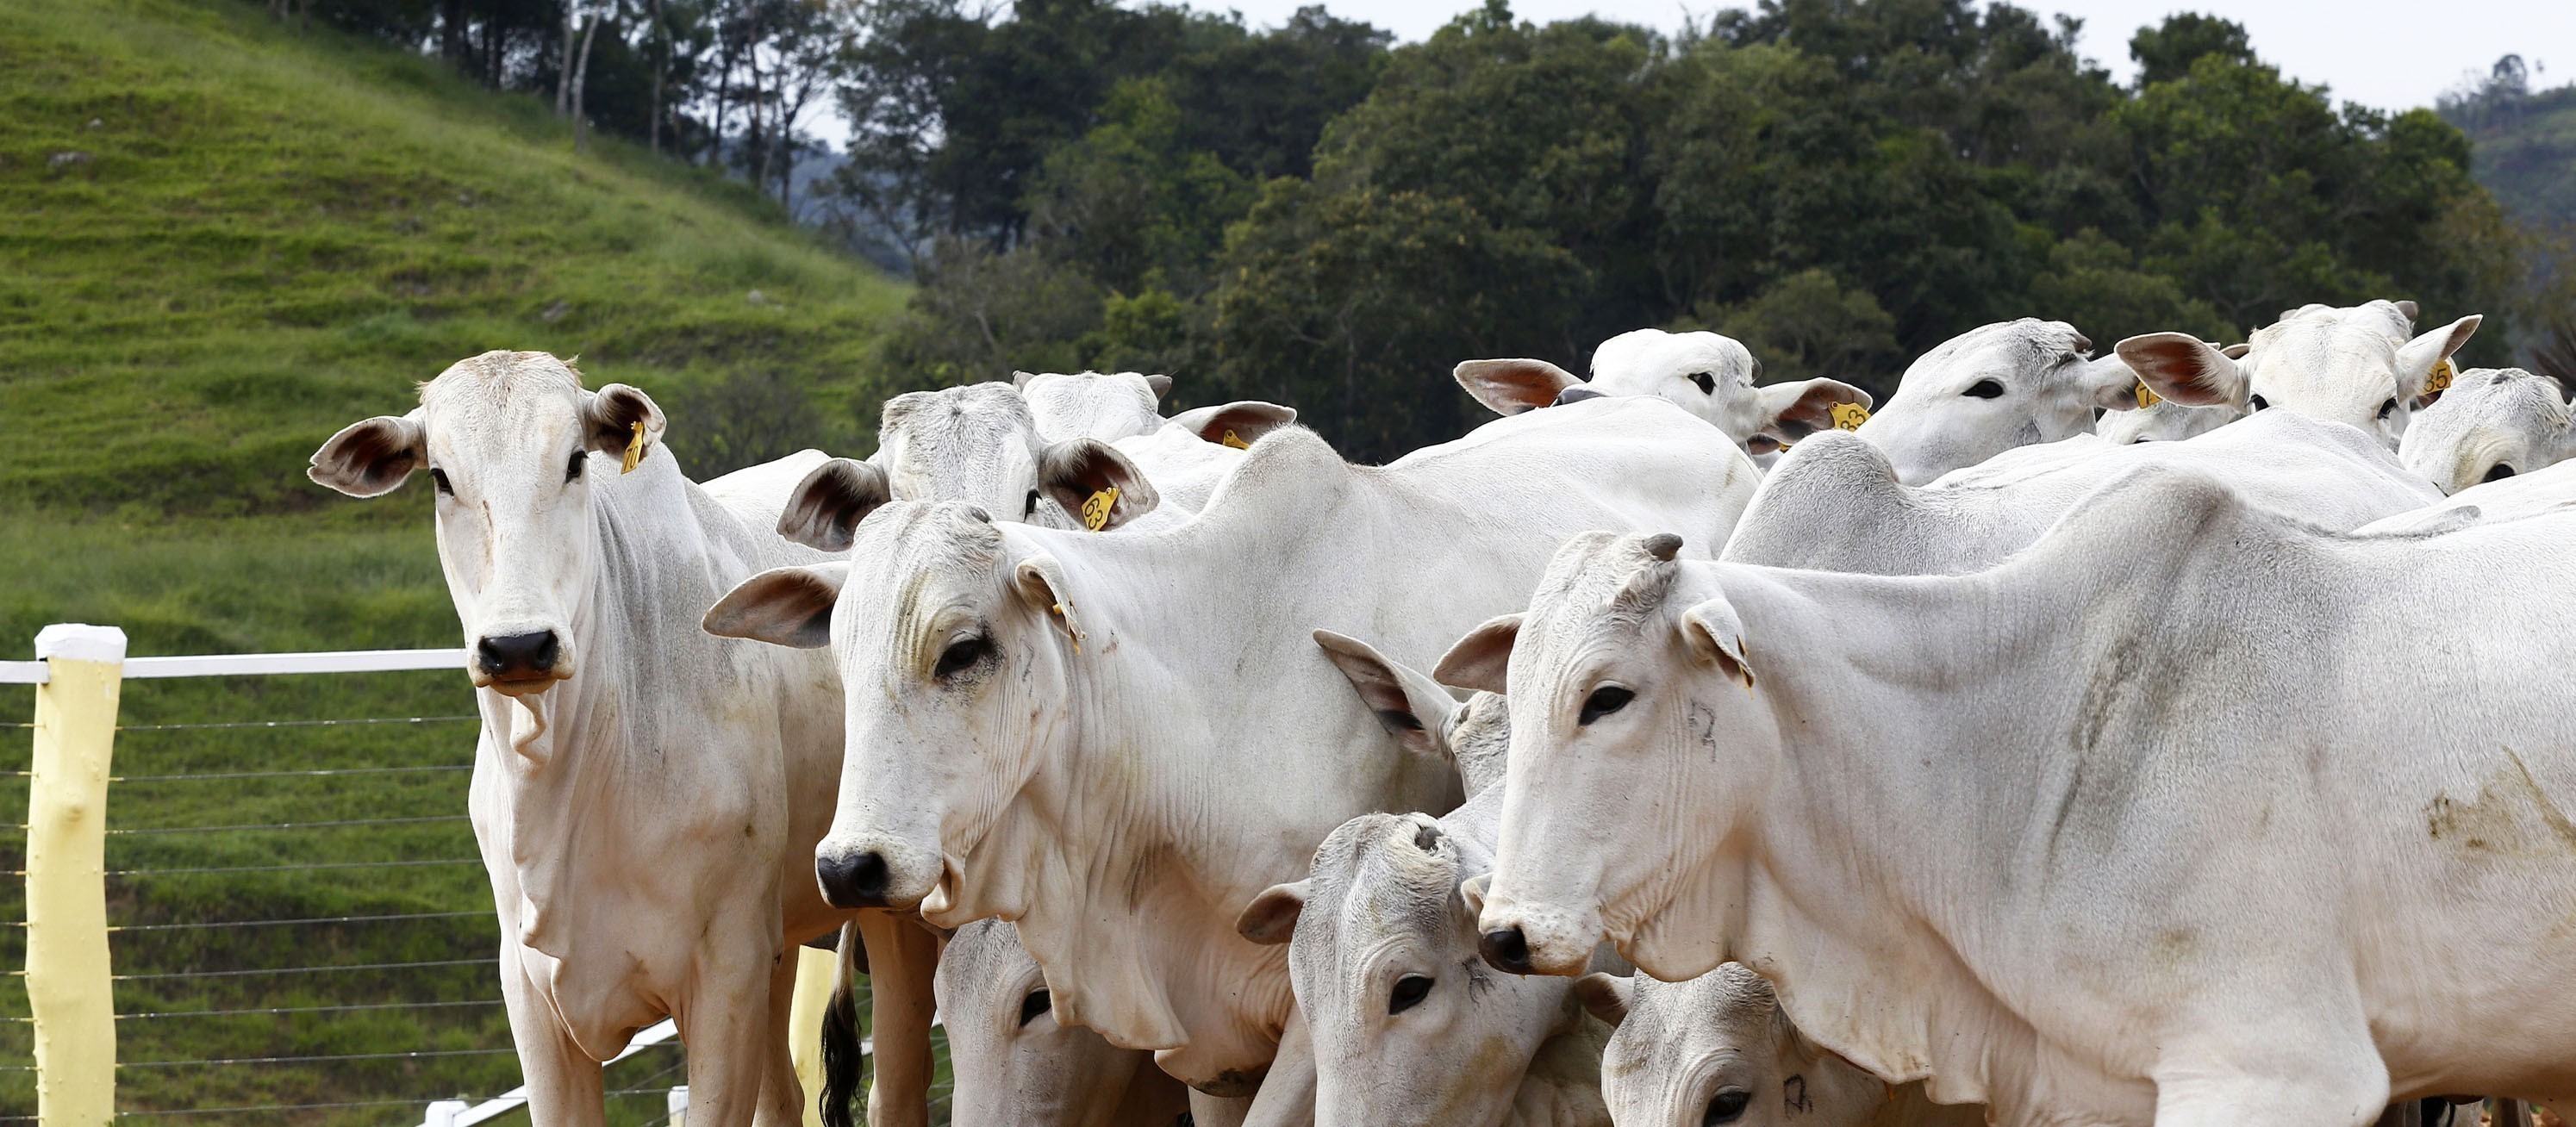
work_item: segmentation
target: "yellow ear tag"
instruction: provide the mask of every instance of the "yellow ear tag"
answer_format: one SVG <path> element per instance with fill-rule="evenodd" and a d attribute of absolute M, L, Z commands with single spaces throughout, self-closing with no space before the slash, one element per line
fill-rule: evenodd
<path fill-rule="evenodd" d="M 633 436 L 624 453 L 621 468 L 621 474 L 633 472 L 637 468 L 645 448 L 645 432 L 644 423 L 639 420 L 632 424 Z"/>
<path fill-rule="evenodd" d="M 1095 532 L 1102 531 L 1108 522 L 1113 507 L 1119 496 L 1119 490 L 1112 485 L 1092 494 L 1079 506 L 1086 529 Z"/>
<path fill-rule="evenodd" d="M 2162 397 L 2142 381 L 2134 386 L 2134 394 L 2136 405 L 2139 409 L 2149 408 L 2155 404 L 2162 401 Z"/>
<path fill-rule="evenodd" d="M 2423 394 L 2431 395 L 2446 391 L 2451 385 L 2456 372 L 2450 360 L 2446 358 L 2436 363 L 2423 386 Z"/>
<path fill-rule="evenodd" d="M 1834 429 L 1849 431 L 1856 430 L 1870 417 L 1870 411 L 1865 407 L 1856 403 L 1840 403 L 1832 406 L 1830 412 Z"/>
<path fill-rule="evenodd" d="M 1220 445 L 1237 449 L 1248 449 L 1249 444 L 1242 440 L 1232 429 L 1227 429 L 1220 441 Z"/>

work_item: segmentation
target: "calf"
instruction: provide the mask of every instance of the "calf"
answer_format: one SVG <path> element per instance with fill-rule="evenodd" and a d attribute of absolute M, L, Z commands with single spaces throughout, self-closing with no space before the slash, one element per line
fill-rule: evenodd
<path fill-rule="evenodd" d="M 2474 369 L 2459 375 L 2437 402 L 2416 412 L 2397 449 L 2403 464 L 2447 492 L 2456 494 L 2474 485 L 2537 471 L 2576 454 L 2576 429 L 2556 381 L 2520 368 Z"/>
<path fill-rule="evenodd" d="M 955 1127 L 1173 1127 L 1187 1116 L 1187 1089 L 1153 1065 L 1150 1052 L 1113 1047 L 1095 1031 L 1059 1021 L 1041 973 L 1007 922 L 988 918 L 960 928 L 943 950 L 935 985 L 955 1073 L 950 1122 Z"/>

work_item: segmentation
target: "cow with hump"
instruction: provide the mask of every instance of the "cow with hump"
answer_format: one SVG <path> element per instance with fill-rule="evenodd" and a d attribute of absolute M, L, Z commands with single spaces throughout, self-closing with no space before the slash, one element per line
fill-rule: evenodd
<path fill-rule="evenodd" d="M 1689 526 L 1703 545 L 1721 544 L 1754 486 L 1751 463 L 1721 432 L 1657 399 L 1607 399 L 1503 420 L 1380 468 L 1348 465 L 1310 431 L 1285 427 L 1257 441 L 1197 518 L 1170 530 L 1110 536 L 995 523 L 971 505 L 890 502 L 858 524 L 848 562 L 777 569 L 745 582 L 707 614 L 709 630 L 808 648 L 829 645 L 844 675 L 851 749 L 834 827 L 815 855 L 820 880 L 836 904 L 912 907 L 945 927 L 995 915 L 1012 921 L 1045 974 L 1057 1018 L 1097 1028 L 1115 1044 L 1156 1050 L 1164 1070 L 1191 1084 L 1199 1123 L 1235 1122 L 1275 1056 L 1294 1015 L 1282 952 L 1245 941 L 1232 926 L 1244 903 L 1295 873 L 1334 826 L 1366 811 L 1445 810 L 1459 798 L 1454 776 L 1395 745 L 1311 642 L 1316 627 L 1368 635 L 1395 659 L 1426 663 L 1468 625 L 1521 604 L 1555 546 L 1584 529 Z"/>
<path fill-rule="evenodd" d="M 2158 466 L 2113 484 L 2074 509 L 2040 542 L 1991 570 L 1957 577 L 1875 577 L 1680 561 L 1677 536 L 1585 535 L 1559 553 L 1524 614 L 1480 627 L 1441 662 L 1443 682 L 1511 691 L 1513 739 L 1495 873 L 1479 919 L 1487 958 L 1516 971 L 1580 974 L 1605 936 L 1648 973 L 1675 982 L 1737 959 L 1775 983 L 1789 1015 L 1816 1042 L 1890 1081 L 1924 1080 L 1942 1103 L 1987 1102 L 1998 1122 L 2211 1125 L 2256 1121 L 2355 1127 L 2395 1100 L 2471 1091 L 2560 1103 L 2576 1095 L 2576 950 L 2562 934 L 2576 910 L 2576 716 L 2530 705 L 2576 692 L 2576 641 L 2540 608 L 2576 582 L 2576 513 L 2413 536 L 2335 536 L 2253 508 L 2209 477 Z"/>
<path fill-rule="evenodd" d="M 760 569 L 819 559 L 772 532 L 788 488 L 822 458 L 812 451 L 697 485 L 663 443 L 665 416 L 645 393 L 618 383 L 587 391 L 571 365 L 541 352 L 493 352 L 461 361 L 421 387 L 417 409 L 347 426 L 312 456 L 311 478 L 350 496 L 380 496 L 422 471 L 432 480 L 438 553 L 463 629 L 482 718 L 468 805 L 499 913 L 501 984 L 535 1119 L 551 1125 L 604 1122 L 602 1066 L 638 1029 L 670 1015 L 688 1047 L 693 1122 L 793 1125 L 802 1102 L 786 1043 L 795 946 L 852 918 L 825 903 L 810 878 L 810 852 L 828 824 L 842 748 L 836 668 L 814 656 L 708 637 L 693 627 L 706 604 Z M 917 923 L 869 911 L 859 915 L 876 975 L 876 1020 L 883 1044 L 872 1124 L 927 1123 L 929 991 L 937 938 Z"/>

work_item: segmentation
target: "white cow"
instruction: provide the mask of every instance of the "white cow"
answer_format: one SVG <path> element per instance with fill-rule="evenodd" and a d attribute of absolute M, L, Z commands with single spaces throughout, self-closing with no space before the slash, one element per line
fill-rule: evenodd
<path fill-rule="evenodd" d="M 601 1065 L 637 1030 L 668 1014 L 689 1046 L 693 1115 L 716 1124 L 795 1124 L 802 1099 L 785 1042 L 796 945 L 850 918 L 822 902 L 805 865 L 826 824 L 842 751 L 838 673 L 827 660 L 708 637 L 689 627 L 718 595 L 760 569 L 817 559 L 770 533 L 787 486 L 822 455 L 809 452 L 697 486 L 661 444 L 665 417 L 644 393 L 619 383 L 588 392 L 571 366 L 543 353 L 493 352 L 459 362 L 422 387 L 417 410 L 353 423 L 312 456 L 312 479 L 354 497 L 385 494 L 424 469 L 434 482 L 438 554 L 463 628 L 482 719 L 468 804 L 499 912 L 501 984 L 536 1120 L 552 1125 L 603 1122 Z M 925 1123 L 933 935 L 874 912 L 861 914 L 876 977 L 880 1086 L 872 1123 Z"/>
<path fill-rule="evenodd" d="M 1941 344 L 1908 366 L 1894 394 L 1857 431 L 1885 451 L 1906 484 L 1923 484 L 1955 469 L 1979 463 L 2013 447 L 2052 442 L 2093 431 L 2096 409 L 2127 410 L 2138 407 L 2137 377 L 2117 356 L 2087 359 L 2093 344 L 2067 323 L 2026 318 L 1979 327 Z"/>
<path fill-rule="evenodd" d="M 833 650 L 847 684 L 851 744 L 837 826 L 817 853 L 817 871 L 835 903 L 913 906 L 944 927 L 992 916 L 1011 919 L 1044 972 L 1059 1019 L 1100 1029 L 1114 1044 L 1154 1049 L 1163 1069 L 1191 1084 L 1202 1125 L 1243 1112 L 1208 1098 L 1250 1096 L 1293 1017 L 1283 953 L 1246 942 L 1233 929 L 1242 904 L 1294 872 L 1335 825 L 1369 810 L 1445 809 L 1458 799 L 1455 777 L 1394 745 L 1311 643 L 1315 627 L 1370 633 L 1391 656 L 1423 661 L 1473 620 L 1521 604 L 1550 547 L 1580 529 L 1678 524 L 1720 543 L 1753 487 L 1752 466 L 1718 431 L 1658 400 L 1610 399 L 1496 422 L 1383 467 L 1351 467 L 1308 431 L 1286 427 L 1259 441 L 1198 518 L 1166 532 L 1103 536 L 989 522 L 964 505 L 893 502 L 859 526 L 848 564 L 778 569 L 745 583 L 707 615 L 710 631 Z"/>
<path fill-rule="evenodd" d="M 2474 314 L 2420 335 L 2413 334 L 2415 303 L 2376 300 L 2351 308 L 2311 305 L 2285 312 L 2280 322 L 2254 331 L 2240 360 L 2186 333 L 2157 333 L 2128 338 L 2116 345 L 2115 354 L 2166 399 L 2187 406 L 2223 405 L 2239 412 L 2285 409 L 2363 429 L 2395 447 L 2433 370 L 2470 339 L 2483 319 Z"/>
<path fill-rule="evenodd" d="M 1609 1120 L 1600 1098 L 1600 1053 L 1607 1029 L 1585 1019 L 1565 980 L 1502 975 L 1481 964 L 1474 912 L 1459 888 L 1490 869 L 1509 734 L 1505 699 L 1487 692 L 1461 704 L 1435 683 L 1356 639 L 1320 630 L 1315 637 L 1380 722 L 1407 750 L 1455 763 L 1470 798 L 1448 815 L 1372 813 L 1345 822 L 1316 849 L 1310 876 L 1263 891 L 1238 919 L 1238 930 L 1255 942 L 1289 945 L 1290 978 L 1316 1066 L 1316 1123 L 1325 1127 L 1402 1122 L 1419 1127 L 1605 1127 Z"/>
<path fill-rule="evenodd" d="M 1171 1127 L 1188 1113 L 1187 1088 L 1153 1065 L 1150 1052 L 1113 1047 L 1095 1031 L 1058 1021 L 1042 974 L 1008 922 L 990 918 L 965 925 L 946 944 L 936 978 L 938 998 L 955 1074 L 950 1121 L 956 1127 Z"/>
<path fill-rule="evenodd" d="M 1881 574 L 1944 574 L 1985 568 L 2032 543 L 2063 514 L 2103 485 L 2147 466 L 2194 467 L 2235 485 L 2254 504 L 2330 529 L 2349 529 L 2440 501 L 2439 492 L 2407 469 L 2376 439 L 2350 427 L 2273 411 L 2186 441 L 2115 446 L 2091 435 L 2015 449 L 1922 486 L 1904 485 L 1886 455 L 1857 435 L 1826 434 L 1802 442 L 1767 476 L 1722 555 L 1727 560 L 1766 565 Z"/>
<path fill-rule="evenodd" d="M 2399 457 L 2412 470 L 2454 495 L 2472 486 L 2535 471 L 2576 455 L 2576 429 L 2556 381 L 2520 368 L 2474 369 L 2460 374 L 2436 403 L 2418 410 L 2399 444 Z"/>
<path fill-rule="evenodd" d="M 1682 983 L 1665 983 L 1644 975 L 1587 974 L 1575 984 L 1591 1014 L 1616 1027 L 1604 1052 L 1602 1090 L 1618 1127 L 1943 1127 L 1984 1127 L 1984 1107 L 1932 1103 L 1921 1081 L 1890 1086 L 1804 1037 L 1780 1007 L 1770 985 L 1741 964 L 1731 963 Z"/>
<path fill-rule="evenodd" d="M 1739 341 L 1708 331 L 1675 333 L 1644 328 L 1614 336 L 1595 351 L 1588 383 L 1542 359 L 1471 360 L 1458 364 L 1452 375 L 1481 404 L 1506 417 L 1553 404 L 1600 396 L 1659 396 L 1715 425 L 1752 453 L 1769 453 L 1808 434 L 1835 426 L 1831 408 L 1844 403 L 1866 408 L 1873 402 L 1866 390 L 1824 378 L 1756 387 L 1763 367 Z"/>
<path fill-rule="evenodd" d="M 2095 433 L 2108 442 L 2123 444 L 2157 441 L 2181 441 L 2213 430 L 2244 417 L 2244 412 L 2225 404 L 2190 406 L 2163 399 L 2158 395 L 2143 409 L 2108 411 L 2097 418 Z M 2224 346 L 2210 345 L 2230 359 L 2242 358 L 2249 346 L 2239 343 Z"/>
<path fill-rule="evenodd" d="M 1605 935 L 1654 976 L 1676 981 L 1740 960 L 1774 983 L 1797 1027 L 1825 1047 L 1890 1081 L 1924 1079 L 1938 1102 L 1990 1104 L 1998 1122 L 2194 1126 L 2262 1122 L 2358 1127 L 2392 1101 L 2466 1091 L 2563 1101 L 2576 1096 L 2576 946 L 2562 942 L 2576 899 L 2576 714 L 2531 704 L 2576 692 L 2576 640 L 2543 613 L 2576 579 L 2576 516 L 2485 525 L 2436 536 L 2348 538 L 2259 511 L 2207 476 L 2156 467 L 2095 495 L 2006 565 L 1968 576 L 1891 578 L 1674 561 L 1676 539 L 1586 535 L 1559 553 L 1526 613 L 1474 631 L 1440 665 L 1444 683 L 1515 690 L 1502 839 L 1481 919 L 1488 957 L 1512 969 L 1577 973 Z"/>
<path fill-rule="evenodd" d="M 1172 377 L 1131 372 L 1033 373 L 1014 372 L 1012 386 L 1025 398 L 1041 438 L 1049 442 L 1081 437 L 1110 441 L 1153 433 L 1164 425 L 1158 403 L 1170 391 Z"/>
<path fill-rule="evenodd" d="M 2469 486 L 2443 500 L 2374 521 L 2355 530 L 2364 534 L 2427 533 L 2453 530 L 2473 524 L 2515 520 L 2576 507 L 2576 462 L 2561 462 L 2536 471 Z"/>

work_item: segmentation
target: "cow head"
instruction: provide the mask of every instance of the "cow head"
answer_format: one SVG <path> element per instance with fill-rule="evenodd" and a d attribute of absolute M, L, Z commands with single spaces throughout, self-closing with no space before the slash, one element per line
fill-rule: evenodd
<path fill-rule="evenodd" d="M 1114 373 L 1087 372 L 1072 374 L 1016 372 L 1013 383 L 1027 403 L 1040 435 L 1049 441 L 1085 436 L 1106 442 L 1154 432 L 1164 424 L 1157 405 L 1171 387 L 1171 377 L 1130 372 Z"/>
<path fill-rule="evenodd" d="M 1576 990 L 1592 1014 L 1617 1027 L 1603 1053 L 1603 1097 L 1616 1123 L 1682 1127 L 1862 1127 L 1888 1105 L 1889 1095 L 1882 1082 L 1803 1037 L 1778 1005 L 1772 986 L 1742 965 L 1732 963 L 1678 984 L 1643 976 L 1586 975 Z"/>
<path fill-rule="evenodd" d="M 618 383 L 587 391 L 572 366 L 546 353 L 494 351 L 459 362 L 420 388 L 420 406 L 407 415 L 371 418 L 342 429 L 311 456 L 310 478 L 351 496 L 376 496 L 398 487 L 417 471 L 426 470 L 434 484 L 436 536 L 441 562 L 469 649 L 469 674 L 475 684 L 515 696 L 540 693 L 575 674 L 581 662 L 574 626 L 587 606 L 595 573 L 594 490 L 603 477 L 615 478 L 629 453 L 642 457 L 637 472 L 677 477 L 678 469 L 658 447 L 666 419 L 645 393 Z"/>
<path fill-rule="evenodd" d="M 1895 393 L 1857 431 L 1887 453 L 1905 484 L 1924 484 L 1952 470 L 1979 463 L 2013 447 L 2056 441 L 2092 430 L 2097 409 L 2134 409 L 2136 377 L 2118 357 L 2087 359 L 2092 343 L 2067 323 L 2026 318 L 1981 327 L 1938 345 L 1907 368 Z"/>
<path fill-rule="evenodd" d="M 848 531 L 884 500 L 960 501 L 980 507 L 995 519 L 1073 528 L 1085 499 L 1110 487 L 1119 490 L 1103 528 L 1118 527 L 1151 511 L 1159 500 L 1150 483 L 1131 461 L 1103 441 L 1083 436 L 1050 442 L 1042 438 L 1030 405 L 1016 388 L 996 382 L 897 395 L 882 408 L 879 453 L 863 465 L 846 462 L 815 471 L 791 498 L 780 532 L 800 542 L 829 551 L 848 547 Z"/>
<path fill-rule="evenodd" d="M 2280 321 L 2253 333 L 2241 358 L 2232 358 L 2215 346 L 2183 333 L 2149 333 L 2121 341 L 2115 350 L 2140 379 L 2167 400 L 2188 406 L 2225 405 L 2241 412 L 2281 409 L 2348 425 L 2378 436 L 2393 447 L 2407 427 L 2416 400 L 2437 368 L 2470 339 L 2483 319 L 2474 314 L 2421 335 L 2413 335 L 2414 303 L 2378 300 L 2347 309 L 2316 305 L 2286 311 Z"/>
<path fill-rule="evenodd" d="M 2437 402 L 2418 411 L 2400 441 L 2399 456 L 2405 466 L 2450 493 L 2484 482 L 2531 472 L 2576 455 L 2576 427 L 2556 381 L 2520 368 L 2476 369 L 2460 374 Z"/>
<path fill-rule="evenodd" d="M 951 1100 L 951 1122 L 958 1124 L 1053 1124 L 1068 1127 L 1107 1127 L 1116 1121 L 1128 1089 L 1141 1068 L 1153 1069 L 1148 1052 L 1117 1048 L 1090 1029 L 1058 1022 L 1040 967 L 1019 942 L 1014 925 L 996 918 L 967 923 L 943 947 L 934 986 L 956 1078 Z"/>
<path fill-rule="evenodd" d="M 1405 1123 L 1475 1127 L 1500 1121 L 1540 1044 L 1578 1019 L 1564 981 L 1496 974 L 1479 959 L 1475 911 L 1464 887 L 1491 865 L 1490 847 L 1424 814 L 1368 814 L 1338 827 L 1317 850 L 1308 878 L 1264 891 L 1242 914 L 1237 929 L 1255 942 L 1288 944 L 1291 983 L 1313 1047 L 1317 1069 L 1316 1120 L 1319 1124 Z M 1456 760 L 1470 785 L 1497 783 L 1509 734 L 1506 701 L 1481 693 L 1462 706 L 1423 675 L 1391 662 L 1354 639 L 1319 633 L 1320 641 L 1385 727 L 1411 750 Z"/>
<path fill-rule="evenodd" d="M 1496 619 L 1467 634 L 1442 660 L 1434 675 L 1444 684 L 1495 691 L 1509 687 L 1512 736 L 1494 873 L 1480 913 L 1481 949 L 1490 963 L 1515 973 L 1580 974 L 1604 936 L 1617 940 L 1631 957 L 1665 975 L 1696 975 L 1716 966 L 1723 948 L 1725 905 L 1684 898 L 1715 894 L 1706 874 L 1753 818 L 1779 762 L 1779 733 L 1754 695 L 1761 665 L 1729 603 L 1677 590 L 1692 582 L 1674 561 L 1681 544 L 1676 535 L 1621 536 L 1595 532 L 1573 537 L 1553 558 L 1525 614 Z"/>
<path fill-rule="evenodd" d="M 1460 363 L 1452 375 L 1471 395 L 1499 414 L 1510 415 L 1578 398 L 1632 395 L 1659 396 L 1713 424 L 1754 453 L 1775 451 L 1780 445 L 1833 426 L 1832 408 L 1845 403 L 1867 408 L 1873 400 L 1865 390 L 1822 378 L 1756 387 L 1763 367 L 1739 341 L 1709 331 L 1676 333 L 1644 328 L 1611 338 L 1594 352 L 1591 381 L 1581 381 L 1547 361 L 1527 359 L 1481 360 Z"/>
<path fill-rule="evenodd" d="M 841 793 L 831 829 L 817 849 L 817 876 L 827 901 L 839 907 L 922 907 L 936 919 L 942 904 L 923 905 L 1046 760 L 1063 755 L 1073 736 L 1071 664 L 1085 639 L 1085 605 L 1055 558 L 1021 547 L 982 510 L 962 503 L 893 501 L 855 527 L 848 563 L 772 570 L 747 580 L 708 611 L 703 625 L 711 633 L 810 648 L 830 645 L 844 676 L 847 744 Z"/>

